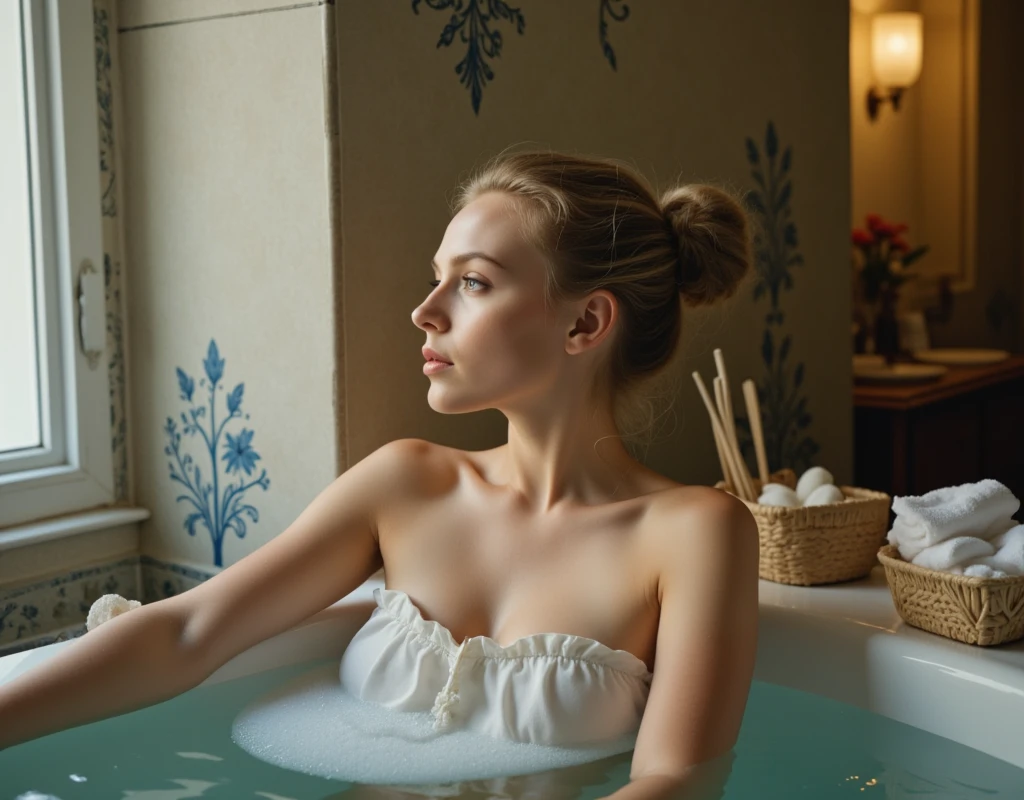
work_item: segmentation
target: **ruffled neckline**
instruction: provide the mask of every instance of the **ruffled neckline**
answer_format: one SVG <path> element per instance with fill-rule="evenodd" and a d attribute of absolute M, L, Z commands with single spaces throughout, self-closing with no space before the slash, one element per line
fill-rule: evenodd
<path fill-rule="evenodd" d="M 571 634 L 549 632 L 526 635 L 504 646 L 492 638 L 484 635 L 471 637 L 466 642 L 465 657 L 480 657 L 496 659 L 510 659 L 535 656 L 563 657 L 609 667 L 648 682 L 654 677 L 643 661 L 628 651 L 613 649 L 596 640 Z M 435 621 L 425 619 L 406 592 L 396 589 L 374 588 L 373 595 L 378 607 L 391 617 L 434 645 L 452 655 L 459 649 L 460 644 L 446 627 Z"/>

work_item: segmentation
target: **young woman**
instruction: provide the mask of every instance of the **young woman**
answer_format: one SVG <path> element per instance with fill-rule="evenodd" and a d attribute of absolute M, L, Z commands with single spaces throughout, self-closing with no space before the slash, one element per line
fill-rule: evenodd
<path fill-rule="evenodd" d="M 33 671 L 0 689 L 0 747 L 155 703 L 190 689 L 236 654 L 327 607 L 384 567 L 387 589 L 376 593 L 378 607 L 341 659 L 341 683 L 361 697 L 395 707 L 434 712 L 438 730 L 462 726 L 517 740 L 565 746 L 637 732 L 629 785 L 613 795 L 616 799 L 680 796 L 696 765 L 729 754 L 736 741 L 752 678 L 756 651 L 758 554 L 756 522 L 741 501 L 712 487 L 681 485 L 643 466 L 625 447 L 621 431 L 645 401 L 643 390 L 668 364 L 678 344 L 682 309 L 730 297 L 751 270 L 746 214 L 730 195 L 710 185 L 683 185 L 658 197 L 633 169 L 616 161 L 550 152 L 521 152 L 499 156 L 466 183 L 433 262 L 435 281 L 411 319 L 423 332 L 430 407 L 447 415 L 496 408 L 508 419 L 508 443 L 486 451 L 463 451 L 412 438 L 389 442 L 342 474 L 280 535 L 199 587 L 112 619 Z"/>

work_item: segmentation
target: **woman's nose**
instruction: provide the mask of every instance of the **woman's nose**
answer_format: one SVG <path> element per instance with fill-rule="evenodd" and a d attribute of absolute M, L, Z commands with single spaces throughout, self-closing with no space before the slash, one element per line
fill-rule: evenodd
<path fill-rule="evenodd" d="M 443 324 L 443 318 L 438 309 L 428 300 L 423 302 L 413 310 L 411 317 L 413 324 L 422 329 L 429 325 L 435 328 L 441 328 Z"/>

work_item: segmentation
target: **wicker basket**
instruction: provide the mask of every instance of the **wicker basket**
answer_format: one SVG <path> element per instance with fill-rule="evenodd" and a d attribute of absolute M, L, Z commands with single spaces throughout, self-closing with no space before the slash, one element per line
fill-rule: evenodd
<path fill-rule="evenodd" d="M 757 521 L 760 545 L 759 574 L 761 578 L 779 583 L 798 585 L 819 585 L 858 579 L 868 575 L 877 562 L 877 554 L 886 537 L 889 519 L 890 497 L 886 493 L 841 485 L 846 501 L 826 505 L 794 508 L 764 505 L 743 500 Z M 796 488 L 796 475 L 790 468 L 771 474 L 771 481 Z M 734 494 L 730 485 L 720 482 L 716 486 Z M 754 489 L 760 494 L 761 480 L 754 478 Z"/>
<path fill-rule="evenodd" d="M 883 565 L 895 607 L 903 620 L 912 626 L 965 643 L 987 646 L 1010 642 L 1024 637 L 1024 576 L 1011 576 L 1003 578 L 970 577 L 922 567 L 903 560 L 896 545 L 885 545 L 876 556 Z"/>

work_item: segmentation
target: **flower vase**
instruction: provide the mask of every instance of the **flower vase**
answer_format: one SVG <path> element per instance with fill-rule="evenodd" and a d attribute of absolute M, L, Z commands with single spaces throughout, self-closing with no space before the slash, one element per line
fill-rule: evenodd
<path fill-rule="evenodd" d="M 872 329 L 874 342 L 874 351 L 884 357 L 886 364 L 891 365 L 899 354 L 900 350 L 899 324 L 896 313 L 897 291 L 889 286 L 882 290 L 879 307 L 875 315 Z"/>
<path fill-rule="evenodd" d="M 875 333 L 876 323 L 880 309 L 878 302 L 862 301 L 858 305 L 855 313 L 858 329 L 855 341 L 855 354 L 876 354 Z"/>

